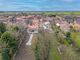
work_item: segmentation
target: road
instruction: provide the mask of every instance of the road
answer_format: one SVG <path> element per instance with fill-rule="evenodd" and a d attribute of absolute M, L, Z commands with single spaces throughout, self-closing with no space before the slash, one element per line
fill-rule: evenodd
<path fill-rule="evenodd" d="M 29 39 L 29 35 L 28 37 L 27 35 L 26 40 L 23 41 L 19 49 L 18 50 L 18 51 L 14 60 L 35 60 L 31 47 L 31 46 L 26 45 L 26 41 L 27 43 Z"/>

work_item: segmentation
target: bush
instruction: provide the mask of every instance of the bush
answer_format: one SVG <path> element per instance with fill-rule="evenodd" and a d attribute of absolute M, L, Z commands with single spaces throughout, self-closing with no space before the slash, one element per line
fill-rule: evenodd
<path fill-rule="evenodd" d="M 68 32 L 66 34 L 66 39 L 69 44 L 72 44 L 71 34 L 72 33 Z"/>
<path fill-rule="evenodd" d="M 2 34 L 0 31 L 0 38 Z"/>
<path fill-rule="evenodd" d="M 6 31 L 6 27 L 4 23 L 0 23 L 0 32 L 3 33 Z"/>
<path fill-rule="evenodd" d="M 5 49 L 2 50 L 2 60 L 10 60 L 9 50 L 5 48 Z"/>
<path fill-rule="evenodd" d="M 16 27 L 13 27 L 13 31 L 19 31 L 19 27 L 18 26 L 14 26 Z"/>

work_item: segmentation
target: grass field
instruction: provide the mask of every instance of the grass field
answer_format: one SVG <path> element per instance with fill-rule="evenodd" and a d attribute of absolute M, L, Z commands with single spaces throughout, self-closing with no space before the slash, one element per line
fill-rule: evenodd
<path fill-rule="evenodd" d="M 16 14 L 16 12 L 0 12 L 0 14 Z"/>
<path fill-rule="evenodd" d="M 59 15 L 57 14 L 61 15 L 59 14 L 67 15 L 71 15 L 75 14 L 73 15 L 80 14 L 80 12 L 46 12 L 43 14 L 48 15 L 52 14 L 56 14 Z"/>
<path fill-rule="evenodd" d="M 46 15 L 55 14 L 59 15 L 57 14 L 61 15 L 60 14 L 68 15 L 75 14 L 73 15 L 80 14 L 80 11 L 72 11 L 74 12 L 66 11 L 65 12 L 63 11 L 58 12 L 60 11 L 7 11 L 9 12 L 4 11 L 2 12 L 0 12 L 0 14 L 14 14 L 19 13 L 32 14 L 41 14 Z"/>

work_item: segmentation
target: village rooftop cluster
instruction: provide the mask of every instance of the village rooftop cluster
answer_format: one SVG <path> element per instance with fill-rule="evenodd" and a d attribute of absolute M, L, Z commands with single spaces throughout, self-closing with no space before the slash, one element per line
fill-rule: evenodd
<path fill-rule="evenodd" d="M 9 25 L 13 25 L 22 26 L 27 29 L 28 32 L 30 33 L 35 32 L 33 33 L 38 33 L 38 29 L 42 27 L 43 29 L 44 27 L 44 30 L 52 32 L 50 31 L 52 31 L 51 26 L 50 22 L 51 23 L 52 23 L 58 26 L 60 26 L 60 29 L 64 31 L 69 31 L 70 30 L 70 26 L 72 26 L 77 30 L 79 30 L 80 28 L 80 16 L 77 16 L 73 18 L 73 16 L 68 15 L 60 16 L 56 15 L 44 16 L 40 14 L 27 14 L 29 15 L 25 14 L 27 15 L 0 15 L 0 22 L 2 22 Z"/>

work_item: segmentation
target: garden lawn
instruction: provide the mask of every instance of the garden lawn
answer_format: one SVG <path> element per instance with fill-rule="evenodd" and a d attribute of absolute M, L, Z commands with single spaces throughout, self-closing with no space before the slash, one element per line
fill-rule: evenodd
<path fill-rule="evenodd" d="M 72 40 L 76 43 L 76 46 L 80 48 L 80 32 L 71 32 L 71 36 Z"/>

